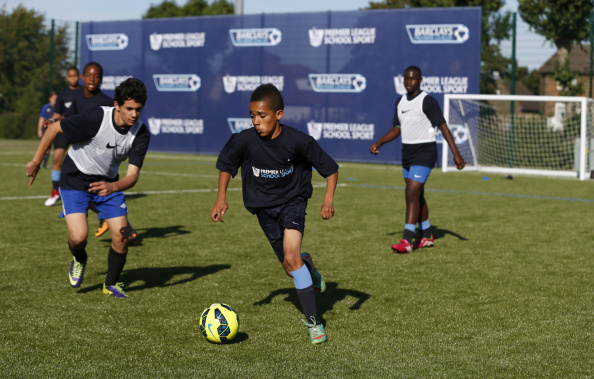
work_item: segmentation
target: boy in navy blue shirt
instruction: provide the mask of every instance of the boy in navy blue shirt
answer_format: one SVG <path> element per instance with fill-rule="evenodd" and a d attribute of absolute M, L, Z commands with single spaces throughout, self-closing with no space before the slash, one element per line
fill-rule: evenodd
<path fill-rule="evenodd" d="M 312 137 L 280 122 L 283 115 L 284 104 L 282 96 L 278 89 L 271 84 L 264 84 L 255 89 L 251 96 L 249 109 L 253 127 L 232 135 L 220 153 L 215 167 L 220 170 L 217 199 L 211 210 L 211 221 L 223 221 L 222 217 L 228 209 L 226 191 L 230 179 L 236 175 L 241 165 L 241 171 L 244 206 L 251 213 L 257 215 L 260 225 L 287 274 L 293 278 L 302 309 L 307 321 L 303 321 L 308 328 L 311 343 L 315 344 L 327 341 L 326 332 L 317 315 L 314 289 L 323 292 L 326 286 L 323 276 L 316 270 L 310 255 L 301 251 L 307 203 L 312 194 L 312 166 L 327 180 L 327 186 L 321 210 L 322 219 L 328 220 L 334 216 L 333 200 L 338 176 L 338 165 L 319 145 Z"/>

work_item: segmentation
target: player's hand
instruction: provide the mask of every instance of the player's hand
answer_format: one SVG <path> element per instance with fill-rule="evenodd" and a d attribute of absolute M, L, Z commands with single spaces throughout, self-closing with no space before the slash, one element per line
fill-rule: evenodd
<path fill-rule="evenodd" d="M 380 145 L 376 143 L 374 143 L 370 148 L 370 152 L 375 155 L 377 155 L 379 153 Z"/>
<path fill-rule="evenodd" d="M 34 163 L 36 162 L 30 161 L 26 166 L 26 175 L 31 178 L 29 184 L 30 187 L 33 183 L 40 168 L 40 164 Z"/>
<path fill-rule="evenodd" d="M 334 208 L 332 202 L 324 202 L 322 205 L 321 211 L 321 215 L 324 220 L 328 220 L 332 218 L 334 215 Z"/>
<path fill-rule="evenodd" d="M 465 167 L 466 163 L 462 157 L 462 156 L 458 154 L 458 155 L 454 157 L 454 161 L 458 170 L 461 170 Z"/>
<path fill-rule="evenodd" d="M 226 201 L 226 200 L 222 201 L 217 201 L 212 208 L 210 216 L 212 221 L 214 222 L 218 221 L 223 222 L 222 215 L 224 215 L 228 209 L 228 205 Z"/>
<path fill-rule="evenodd" d="M 100 182 L 95 182 L 90 184 L 88 192 L 94 194 L 101 196 L 107 196 L 117 191 L 115 184 L 107 182 L 102 181 Z"/>

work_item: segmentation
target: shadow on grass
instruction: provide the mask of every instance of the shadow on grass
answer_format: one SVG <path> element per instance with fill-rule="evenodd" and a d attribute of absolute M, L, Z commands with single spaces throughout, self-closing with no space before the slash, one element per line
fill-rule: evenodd
<path fill-rule="evenodd" d="M 174 225 L 172 226 L 162 227 L 158 227 L 142 229 L 135 229 L 138 235 L 138 241 L 134 243 L 129 244 L 129 247 L 135 247 L 142 246 L 142 240 L 149 238 L 165 238 L 177 236 L 187 234 L 192 232 L 182 229 L 185 227 L 182 225 Z M 109 237 L 109 233 L 106 233 L 107 238 L 102 239 L 101 242 L 110 243 L 112 239 Z"/>
<path fill-rule="evenodd" d="M 350 310 L 358 310 L 366 300 L 370 298 L 370 294 L 355 290 L 338 288 L 338 283 L 334 282 L 326 282 L 327 288 L 323 293 L 316 293 L 316 302 L 318 315 L 324 324 L 325 322 L 323 316 L 326 312 L 332 310 L 335 304 L 346 299 L 348 296 L 357 299 L 356 303 L 349 307 Z M 277 296 L 285 296 L 284 300 L 293 304 L 297 309 L 301 310 L 301 305 L 296 292 L 296 288 L 284 288 L 273 291 L 264 299 L 254 303 L 254 305 L 261 306 L 268 304 Z"/>
<path fill-rule="evenodd" d="M 436 225 L 431 224 L 431 228 L 434 239 L 437 240 L 441 238 L 444 238 L 446 235 L 450 235 L 459 239 L 460 240 L 467 241 L 468 239 L 454 232 L 447 229 L 444 229 L 440 228 Z M 402 236 L 402 231 L 398 232 L 387 233 L 388 237 L 389 236 L 399 235 Z"/>
<path fill-rule="evenodd" d="M 221 270 L 230 269 L 232 265 L 212 265 L 204 267 L 177 267 L 155 268 L 143 268 L 128 270 L 124 270 L 120 279 L 125 285 L 125 291 L 128 292 L 141 290 L 158 287 L 167 287 L 181 284 L 193 281 L 207 275 L 211 275 L 216 273 Z M 93 286 L 84 288 L 78 291 L 78 293 L 84 293 L 103 288 L 101 283 Z M 107 273 L 99 273 L 99 275 L 104 275 Z"/>
<path fill-rule="evenodd" d="M 238 332 L 236 336 L 230 341 L 223 343 L 226 345 L 230 345 L 238 343 L 240 343 L 247 340 L 249 337 L 248 333 Z M 220 344 L 207 340 L 207 342 L 213 345 L 220 345 Z"/>

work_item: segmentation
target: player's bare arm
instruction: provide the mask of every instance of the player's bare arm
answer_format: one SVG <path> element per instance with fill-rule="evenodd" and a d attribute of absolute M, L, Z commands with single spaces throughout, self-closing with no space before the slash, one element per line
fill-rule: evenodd
<path fill-rule="evenodd" d="M 458 149 L 455 143 L 455 141 L 449 129 L 445 123 L 438 126 L 442 134 L 454 156 L 454 161 L 458 170 L 462 170 L 465 166 L 465 162 Z"/>
<path fill-rule="evenodd" d="M 224 215 L 228 209 L 228 204 L 226 198 L 226 193 L 229 182 L 231 178 L 231 174 L 220 170 L 219 176 L 218 187 L 217 199 L 211 210 L 210 218 L 214 222 L 219 221 L 223 222 L 222 215 Z"/>
<path fill-rule="evenodd" d="M 32 185 L 38 172 L 40 168 L 41 163 L 46 152 L 51 145 L 58 133 L 63 133 L 59 122 L 51 123 L 46 132 L 41 139 L 38 146 L 33 158 L 26 166 L 26 175 L 31 178 L 29 184 Z"/>
<path fill-rule="evenodd" d="M 334 215 L 333 199 L 338 179 L 338 171 L 326 178 L 327 185 L 325 194 L 321 210 L 321 215 L 324 220 L 330 220 Z"/>
<path fill-rule="evenodd" d="M 130 163 L 125 177 L 118 181 L 114 182 L 106 182 L 104 181 L 91 183 L 89 187 L 89 192 L 102 196 L 107 196 L 115 192 L 124 191 L 131 188 L 135 185 L 139 178 L 140 168 Z"/>
<path fill-rule="evenodd" d="M 401 133 L 401 129 L 398 127 L 392 127 L 386 134 L 373 144 L 372 144 L 370 148 L 370 152 L 375 155 L 377 155 L 381 146 L 392 141 L 398 137 L 399 137 Z"/>

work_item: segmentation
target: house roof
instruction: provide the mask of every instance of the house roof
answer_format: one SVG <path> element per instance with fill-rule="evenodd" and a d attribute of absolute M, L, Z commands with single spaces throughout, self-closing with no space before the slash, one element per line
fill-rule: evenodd
<path fill-rule="evenodd" d="M 529 101 L 518 101 L 521 108 L 521 113 L 539 113 L 539 105 L 537 102 Z M 511 81 L 507 78 L 497 82 L 497 86 L 501 93 L 506 95 L 511 94 Z M 535 95 L 521 82 L 516 80 L 515 93 L 517 95 Z"/>
<path fill-rule="evenodd" d="M 590 44 L 573 44 L 571 50 L 568 55 L 571 69 L 576 70 L 581 74 L 585 75 L 589 75 L 590 69 Z M 549 58 L 537 71 L 541 74 L 552 74 L 554 71 L 555 62 L 559 60 L 560 54 L 558 50 L 554 55 Z"/>

